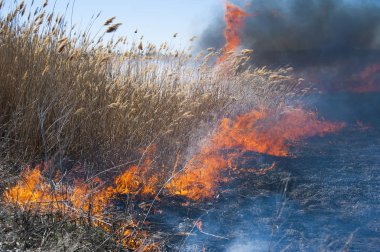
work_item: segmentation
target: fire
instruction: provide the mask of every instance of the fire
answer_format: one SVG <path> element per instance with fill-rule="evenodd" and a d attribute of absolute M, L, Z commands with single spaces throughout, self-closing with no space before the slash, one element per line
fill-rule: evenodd
<path fill-rule="evenodd" d="M 315 112 L 307 112 L 302 109 L 289 109 L 278 115 L 274 115 L 265 110 L 254 110 L 245 114 L 237 116 L 233 119 L 227 118 L 222 119 L 217 129 L 200 151 L 188 161 L 181 173 L 174 177 L 166 187 L 170 194 L 183 196 L 193 200 L 201 200 L 215 196 L 219 184 L 230 180 L 225 174 L 229 171 L 237 171 L 237 164 L 242 154 L 251 152 L 271 155 L 281 157 L 290 156 L 288 150 L 291 145 L 305 138 L 334 132 L 345 126 L 341 123 L 334 123 L 318 120 Z M 141 165 L 133 165 L 126 169 L 125 172 L 115 178 L 114 182 L 111 186 L 105 187 L 105 183 L 98 178 L 92 179 L 91 184 L 80 181 L 76 181 L 73 189 L 61 184 L 53 188 L 47 180 L 43 179 L 40 165 L 34 169 L 26 169 L 22 175 L 22 180 L 15 186 L 7 191 L 5 195 L 8 202 L 25 207 L 34 205 L 39 209 L 47 209 L 57 211 L 64 205 L 80 213 L 90 213 L 100 220 L 104 209 L 111 199 L 124 195 L 131 195 L 152 196 L 157 193 L 159 185 L 159 174 L 155 173 L 151 175 L 153 163 L 152 158 L 156 148 L 150 148 Z M 268 167 L 259 169 L 253 168 L 247 170 L 259 174 L 263 174 L 275 168 L 275 163 Z"/>
<path fill-rule="evenodd" d="M 289 109 L 280 114 L 275 113 L 265 110 L 256 110 L 231 118 L 223 118 L 219 125 L 206 144 L 189 160 L 181 171 L 177 171 L 179 160 L 177 155 L 174 170 L 174 177 L 164 188 L 169 195 L 179 195 L 195 201 L 209 199 L 216 196 L 218 187 L 223 183 L 229 181 L 230 174 L 239 174 L 243 171 L 260 175 L 275 169 L 276 163 L 263 167 L 255 167 L 239 169 L 238 165 L 244 154 L 252 152 L 282 157 L 291 155 L 288 150 L 290 146 L 303 139 L 308 137 L 327 134 L 337 131 L 344 127 L 344 123 L 336 123 L 319 120 L 315 112 L 308 112 L 302 109 Z M 81 219 L 90 222 L 107 230 L 111 230 L 111 226 L 108 222 L 110 211 L 106 211 L 114 199 L 122 199 L 123 195 L 130 195 L 154 198 L 161 190 L 159 172 L 154 166 L 153 157 L 156 151 L 155 146 L 151 146 L 145 150 L 140 164 L 126 167 L 125 171 L 114 179 L 113 183 L 108 184 L 96 177 L 86 181 L 78 180 L 72 185 L 65 184 L 57 177 L 54 184 L 44 176 L 44 171 L 53 166 L 52 162 L 47 162 L 37 165 L 33 170 L 29 167 L 22 172 L 20 181 L 16 185 L 5 192 L 4 198 L 9 204 L 19 207 L 24 210 L 35 210 L 46 213 L 60 212 L 76 220 Z M 140 239 L 134 236 L 132 231 L 137 225 L 125 222 L 121 234 L 122 238 L 121 243 L 130 248 L 136 248 L 140 246 Z M 197 227 L 202 232 L 202 223 L 198 222 Z"/>
<path fill-rule="evenodd" d="M 57 183 L 54 188 L 49 181 L 43 175 L 43 171 L 53 164 L 46 162 L 33 168 L 28 167 L 22 172 L 20 181 L 13 187 L 7 190 L 4 195 L 5 200 L 9 203 L 16 206 L 22 207 L 22 209 L 37 210 L 44 212 L 57 212 L 66 209 L 68 214 L 74 217 L 86 216 L 90 215 L 94 220 L 94 222 L 102 225 L 104 222 L 104 210 L 109 204 L 110 200 L 117 198 L 121 195 L 134 195 L 149 196 L 155 194 L 158 181 L 158 175 L 156 174 L 149 176 L 148 172 L 151 168 L 152 162 L 150 154 L 154 148 L 150 148 L 146 157 L 140 166 L 136 165 L 127 168 L 124 173 L 116 177 L 113 184 L 107 187 L 101 179 L 96 177 L 86 182 L 82 180 L 76 180 L 73 186 L 69 186 Z"/>
<path fill-rule="evenodd" d="M 335 123 L 318 120 L 316 113 L 306 111 L 302 109 L 290 109 L 276 116 L 265 110 L 254 110 L 245 114 L 237 116 L 233 119 L 227 118 L 222 119 L 218 127 L 207 143 L 201 148 L 199 152 L 188 161 L 183 170 L 174 177 L 165 188 L 171 195 L 181 195 L 193 200 L 201 200 L 214 197 L 220 184 L 229 180 L 227 172 L 239 172 L 237 166 L 242 154 L 251 152 L 271 155 L 281 157 L 289 156 L 288 148 L 302 139 L 313 136 L 320 136 L 337 131 L 344 127 L 344 123 Z M 97 220 L 102 220 L 104 210 L 112 199 L 117 198 L 121 195 L 136 195 L 152 197 L 158 192 L 160 178 L 158 173 L 149 174 L 154 171 L 152 157 L 155 152 L 155 148 L 150 148 L 140 165 L 133 165 L 129 167 L 120 175 L 116 177 L 112 185 L 108 186 L 98 178 L 91 179 L 91 183 L 78 180 L 72 187 L 58 184 L 53 187 L 49 181 L 42 176 L 42 168 L 46 169 L 47 164 L 37 166 L 33 169 L 25 169 L 21 176 L 21 180 L 12 188 L 5 192 L 5 198 L 9 203 L 23 207 L 48 211 L 59 211 L 63 208 L 72 209 L 72 215 L 91 214 Z M 252 168 L 247 170 L 254 173 L 263 174 L 275 168 L 275 163 L 265 168 Z"/>
<path fill-rule="evenodd" d="M 370 64 L 363 70 L 357 75 L 353 78 L 353 80 L 360 83 L 360 85 L 351 89 L 351 91 L 359 93 L 378 92 L 380 92 L 380 86 L 378 85 L 380 80 L 379 76 L 380 70 L 380 64 Z"/>
<path fill-rule="evenodd" d="M 131 194 L 138 195 L 136 194 L 147 195 L 151 195 L 155 193 L 158 182 L 158 175 L 154 174 L 153 176 L 149 177 L 147 174 L 152 164 L 151 160 L 147 160 L 149 161 L 145 161 L 141 167 L 134 165 L 126 170 L 126 171 L 115 179 L 115 188 L 109 188 L 115 195 L 118 194 L 120 195 L 125 194 Z"/>
<path fill-rule="evenodd" d="M 29 206 L 32 207 L 38 207 L 41 211 L 50 210 L 51 204 L 54 209 L 57 203 L 62 199 L 61 195 L 52 195 L 53 190 L 50 184 L 43 182 L 41 174 L 42 165 L 38 165 L 36 169 L 32 169 L 28 166 L 21 175 L 21 181 L 19 181 L 15 187 L 11 188 L 5 193 L 5 197 L 9 202 L 19 206 L 25 209 Z"/>
<path fill-rule="evenodd" d="M 203 231 L 203 222 L 200 220 L 198 220 L 198 222 L 197 220 L 195 224 L 199 231 Z"/>
<path fill-rule="evenodd" d="M 318 135 L 320 136 L 337 131 L 344 127 L 344 123 L 335 123 L 318 120 L 315 112 L 307 112 L 301 109 L 292 109 L 284 112 L 278 116 L 271 115 L 268 111 L 252 111 L 243 115 L 238 116 L 233 120 L 226 118 L 222 120 L 218 128 L 208 144 L 204 146 L 198 154 L 189 161 L 182 174 L 173 179 L 167 187 L 172 194 L 181 195 L 194 200 L 199 200 L 215 196 L 218 185 L 227 180 L 223 175 L 229 170 L 236 170 L 236 162 L 243 152 L 252 152 L 266 154 L 282 157 L 290 155 L 288 151 L 289 146 L 305 138 Z M 251 169 L 252 172 L 256 171 L 261 174 L 274 169 L 275 163 L 271 166 L 263 169 Z M 235 149 L 235 152 L 227 152 Z"/>
<path fill-rule="evenodd" d="M 359 130 L 365 131 L 370 129 L 373 128 L 369 125 L 367 125 L 363 122 L 359 120 L 358 121 L 357 119 L 356 124 Z"/>
<path fill-rule="evenodd" d="M 225 5 L 225 13 L 224 17 L 226 26 L 224 33 L 226 43 L 224 47 L 224 51 L 223 55 L 219 58 L 219 62 L 223 62 L 228 56 L 228 53 L 237 49 L 240 44 L 239 31 L 243 27 L 244 18 L 249 15 L 242 9 L 232 3 L 226 2 Z"/>
<path fill-rule="evenodd" d="M 214 142 L 218 149 L 227 148 L 237 148 L 249 151 L 277 156 L 289 156 L 288 148 L 291 144 L 308 137 L 319 135 L 321 136 L 328 133 L 334 132 L 342 128 L 344 124 L 338 123 L 332 123 L 318 120 L 316 112 L 307 112 L 302 109 L 292 109 L 285 111 L 278 116 L 273 116 L 267 111 L 253 111 L 244 115 L 238 116 L 233 122 L 229 119 L 224 119 L 219 128 L 220 134 L 216 135 Z"/>

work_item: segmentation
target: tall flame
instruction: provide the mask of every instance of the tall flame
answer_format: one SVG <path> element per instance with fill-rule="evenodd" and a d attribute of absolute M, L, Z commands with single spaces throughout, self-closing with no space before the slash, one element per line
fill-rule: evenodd
<path fill-rule="evenodd" d="M 244 23 L 244 18 L 249 15 L 242 9 L 232 3 L 226 2 L 225 5 L 225 13 L 224 18 L 226 26 L 224 33 L 226 43 L 224 47 L 224 51 L 223 55 L 219 58 L 219 62 L 224 61 L 228 57 L 228 53 L 237 49 L 240 44 L 239 31 L 242 27 Z"/>

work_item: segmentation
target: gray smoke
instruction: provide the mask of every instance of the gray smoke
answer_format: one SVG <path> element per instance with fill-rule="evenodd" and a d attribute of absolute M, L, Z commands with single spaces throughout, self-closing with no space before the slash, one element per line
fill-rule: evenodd
<path fill-rule="evenodd" d="M 380 91 L 380 67 L 365 78 L 361 78 L 366 68 L 380 64 L 380 0 L 250 0 L 233 2 L 245 9 L 249 14 L 240 33 L 241 47 L 254 50 L 252 64 L 258 66 L 266 66 L 272 68 L 276 68 L 289 65 L 294 67 L 296 76 L 305 79 L 308 85 L 310 84 L 325 92 L 349 93 L 369 83 L 375 86 L 375 91 Z M 350 121 L 370 119 L 378 112 L 375 108 L 380 106 L 378 96 L 366 98 L 363 104 L 367 106 L 359 106 L 350 95 L 327 101 L 319 99 L 316 101 L 334 117 L 338 116 L 335 112 L 345 115 Z M 200 48 L 214 47 L 219 48 L 223 47 L 224 40 L 223 33 L 224 28 L 223 13 L 221 13 L 204 33 L 200 41 Z M 331 107 L 338 107 L 342 109 L 332 110 Z M 363 112 L 363 108 L 371 110 Z M 362 118 L 365 113 L 370 115 Z"/>
<path fill-rule="evenodd" d="M 270 0 L 251 0 L 245 9 L 250 15 L 246 20 L 244 28 L 241 32 L 242 47 L 255 50 L 255 63 L 261 65 L 269 65 L 290 64 L 297 65 L 323 63 L 332 63 L 338 60 L 355 57 L 359 54 L 366 54 L 370 51 L 380 51 L 380 1 L 376 0 Z M 204 34 L 201 45 L 220 47 L 220 39 L 223 34 L 223 25 L 212 25 Z"/>

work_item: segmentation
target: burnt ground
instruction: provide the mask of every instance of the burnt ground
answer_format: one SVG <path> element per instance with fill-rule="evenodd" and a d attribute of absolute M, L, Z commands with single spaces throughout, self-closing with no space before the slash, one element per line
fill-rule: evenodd
<path fill-rule="evenodd" d="M 376 251 L 380 245 L 380 154 L 380 131 L 375 129 L 357 131 L 347 130 L 339 134 L 322 138 L 317 137 L 309 140 L 306 144 L 296 149 L 297 157 L 289 158 L 276 158 L 277 168 L 265 175 L 258 175 L 245 173 L 222 187 L 217 199 L 211 202 L 193 203 L 185 207 L 178 205 L 178 199 L 172 199 L 169 203 L 161 202 L 155 211 L 161 214 L 152 214 L 148 219 L 156 228 L 166 233 L 168 251 L 200 251 L 204 248 L 208 251 L 335 251 Z M 194 224 L 198 219 L 204 224 L 201 232 Z M 261 161 L 272 162 L 274 157 L 263 157 Z"/>
<path fill-rule="evenodd" d="M 202 202 L 192 202 L 180 197 L 170 197 L 162 195 L 150 210 L 142 229 L 148 231 L 151 239 L 159 241 L 164 251 L 257 251 L 378 251 L 380 244 L 380 134 L 377 99 L 374 94 L 356 96 L 340 94 L 316 99 L 321 104 L 315 104 L 322 116 L 329 120 L 335 119 L 347 122 L 347 128 L 339 133 L 321 137 L 313 137 L 292 149 L 293 157 L 281 158 L 247 152 L 246 159 L 239 168 L 238 173 L 231 176 L 232 180 L 221 186 L 217 198 Z M 132 208 L 140 220 L 144 220 L 151 202 L 145 198 L 137 202 L 115 202 L 116 209 L 120 214 L 120 218 L 125 218 L 123 211 Z M 60 247 L 66 248 L 90 249 L 94 243 L 83 239 L 95 238 L 103 245 L 103 239 L 97 238 L 99 234 L 95 232 L 88 236 L 88 231 L 82 231 L 84 235 L 62 236 L 69 241 Z M 277 162 L 276 169 L 262 175 L 249 172 L 249 168 L 270 164 Z M 116 248 L 111 243 L 108 248 L 114 252 Z M 196 222 L 202 222 L 202 230 L 197 227 Z M 355 103 L 359 105 L 351 107 L 345 105 Z M 336 112 L 341 108 L 347 108 L 340 113 Z M 63 230 L 72 230 L 69 225 Z M 19 247 L 11 243 L 10 248 Z M 31 232 L 20 230 L 22 234 Z M 0 236 L 5 234 L 1 228 Z M 0 246 L 1 250 L 8 247 Z"/>
<path fill-rule="evenodd" d="M 345 111 L 346 115 L 339 115 L 348 123 L 346 129 L 339 133 L 322 137 L 314 137 L 293 149 L 294 157 L 282 158 L 252 154 L 251 162 L 239 168 L 241 172 L 230 182 L 222 186 L 216 200 L 200 203 L 191 203 L 185 207 L 179 203 L 187 201 L 179 198 L 166 199 L 160 202 L 148 218 L 152 228 L 158 229 L 167 240 L 166 251 L 173 251 L 250 251 L 377 251 L 380 245 L 380 128 L 376 121 L 380 118 L 369 116 L 377 114 L 378 107 L 373 107 L 373 111 L 368 111 L 368 106 L 359 103 L 355 110 Z M 333 96 L 325 98 L 334 105 L 329 111 L 327 106 L 319 108 L 328 120 L 337 116 L 334 108 L 345 105 L 348 99 L 351 103 L 351 98 L 344 95 L 340 97 Z M 257 162 L 267 164 L 277 161 L 277 168 L 263 176 L 243 171 L 248 167 L 257 166 Z M 372 95 L 364 95 L 357 99 L 365 101 L 371 98 L 376 105 L 377 99 Z M 194 224 L 198 221 L 202 221 L 202 231 Z M 357 120 L 370 127 L 355 124 Z"/>

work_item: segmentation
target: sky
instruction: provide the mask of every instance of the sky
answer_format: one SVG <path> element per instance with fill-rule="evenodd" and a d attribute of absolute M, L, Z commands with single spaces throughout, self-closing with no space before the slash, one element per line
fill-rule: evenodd
<path fill-rule="evenodd" d="M 138 39 L 143 35 L 145 41 L 160 44 L 163 42 L 168 42 L 174 47 L 185 48 L 190 45 L 189 40 L 191 37 L 201 35 L 202 31 L 211 23 L 216 15 L 224 11 L 223 0 L 74 0 L 56 0 L 56 10 L 61 13 L 65 12 L 68 1 L 72 4 L 74 3 L 74 9 L 72 19 L 77 26 L 85 28 L 88 24 L 92 15 L 96 14 L 101 10 L 101 15 L 92 28 L 95 32 L 101 27 L 105 20 L 113 16 L 117 16 L 115 22 L 120 22 L 124 24 L 118 30 L 117 34 Z M 71 23 L 71 5 L 67 11 L 67 21 Z M 53 7 L 55 0 L 49 0 L 49 7 Z M 178 33 L 178 37 L 173 40 L 173 33 Z M 36 0 L 35 2 L 41 4 L 45 0 Z M 137 28 L 138 34 L 133 34 Z M 31 0 L 25 0 L 26 3 L 31 2 Z"/>

